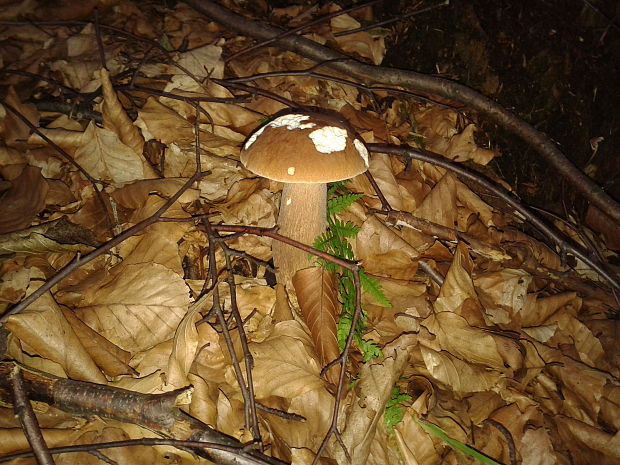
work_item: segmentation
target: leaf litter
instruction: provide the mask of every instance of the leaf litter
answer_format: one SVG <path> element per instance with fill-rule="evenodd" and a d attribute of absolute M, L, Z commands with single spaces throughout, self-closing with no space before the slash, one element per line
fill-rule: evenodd
<path fill-rule="evenodd" d="M 270 279 L 271 238 L 243 234 L 226 242 L 236 253 L 227 256 L 191 215 L 209 214 L 208 222 L 271 228 L 276 222 L 281 184 L 256 178 L 238 163 L 241 143 L 267 117 L 286 106 L 269 94 L 307 105 L 342 111 L 366 141 L 405 144 L 416 141 L 454 161 L 484 166 L 499 152 L 475 143 L 475 124 L 456 111 L 407 98 L 376 101 L 344 82 L 286 73 L 315 65 L 311 61 L 273 47 L 263 48 L 227 63 L 222 58 L 252 43 L 248 38 L 234 36 L 182 4 L 163 13 L 124 2 L 104 15 L 105 22 L 146 39 L 132 42 L 102 30 L 108 68 L 101 70 L 95 25 L 30 27 L 4 26 L 0 35 L 12 47 L 1 53 L 6 69 L 43 75 L 48 81 L 4 71 L 5 101 L 37 128 L 35 132 L 3 104 L 0 122 L 0 184 L 1 310 L 5 313 L 75 257 L 153 214 L 195 172 L 195 129 L 199 130 L 202 178 L 175 201 L 164 217 L 178 220 L 154 223 L 68 276 L 24 310 L 7 318 L 6 358 L 46 373 L 153 394 L 193 385 L 192 398 L 181 408 L 220 431 L 245 441 L 253 437 L 244 424 L 244 401 L 232 363 L 244 357 L 239 331 L 231 329 L 232 357 L 211 308 L 238 306 L 253 359 L 253 393 L 258 404 L 302 416 L 305 422 L 257 411 L 267 452 L 294 463 L 308 463 L 328 432 L 335 407 L 335 370 L 321 378 L 321 368 L 338 354 L 334 323 L 335 289 L 323 290 L 330 279 L 318 268 L 297 277 L 290 305 Z M 613 297 L 590 281 L 598 278 L 584 265 L 572 272 L 551 247 L 521 231 L 521 219 L 437 166 L 376 153 L 371 156 L 370 171 L 389 206 L 433 227 L 414 227 L 412 221 L 391 223 L 374 211 L 383 205 L 368 180 L 361 175 L 347 183 L 348 191 L 363 195 L 337 217 L 360 230 L 350 242 L 356 258 L 381 285 L 390 306 L 363 295 L 367 319 L 364 337 L 381 347 L 384 356 L 362 363 L 356 353 L 347 367 L 354 381 L 343 388 L 338 427 L 353 463 L 456 464 L 474 462 L 422 428 L 420 419 L 438 426 L 450 437 L 504 463 L 511 463 L 511 447 L 523 463 L 588 463 L 611 464 L 620 460 L 619 372 Z M 81 420 L 52 408 L 36 408 L 48 446 L 153 436 L 142 427 L 109 419 Z M 385 53 L 382 36 L 367 32 L 334 38 L 333 34 L 360 26 L 354 16 L 342 15 L 310 32 L 312 37 L 377 65 Z M 195 463 L 191 454 L 166 447 L 147 450 L 128 447 L 110 454 L 119 463 Z M 28 449 L 10 408 L 1 408 L 0 454 Z M 45 95 L 60 103 L 64 86 L 92 105 L 91 116 L 33 105 Z M 382 415 L 395 386 L 411 397 L 401 408 L 403 419 L 388 431 Z M 254 95 L 237 93 L 214 80 L 258 74 L 274 73 L 251 82 Z M 87 181 L 43 136 L 67 152 L 96 182 Z M 345 464 L 343 449 L 332 439 L 323 455 Z M 275 21 L 302 14 L 298 6 L 273 10 Z M 46 235 L 47 226 L 64 221 L 60 234 Z M 210 268 L 216 271 L 210 292 L 203 293 Z M 159 44 L 165 38 L 176 52 L 164 55 Z M 422 271 L 427 265 L 441 277 L 437 280 Z M 322 15 L 338 10 L 331 4 L 322 7 Z M 95 463 L 93 456 L 80 456 L 80 463 Z M 234 297 L 225 279 L 233 275 Z M 151 157 L 147 147 L 163 144 Z M 44 19 L 63 13 L 51 8 Z M 78 460 L 61 455 L 57 463 Z"/>

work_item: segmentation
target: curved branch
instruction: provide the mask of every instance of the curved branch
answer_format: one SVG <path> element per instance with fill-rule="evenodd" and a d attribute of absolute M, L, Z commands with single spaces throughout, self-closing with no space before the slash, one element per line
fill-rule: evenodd
<path fill-rule="evenodd" d="M 327 64 L 330 68 L 366 82 L 374 82 L 416 89 L 460 102 L 486 115 L 498 124 L 522 139 L 536 150 L 563 176 L 567 178 L 583 196 L 615 220 L 620 222 L 620 204 L 613 199 L 599 186 L 570 162 L 551 139 L 491 99 L 468 87 L 452 81 L 411 71 L 367 65 L 300 36 L 289 36 L 277 40 L 278 46 L 319 62 L 332 60 L 341 60 Z M 241 16 L 208 0 L 184 0 L 194 9 L 227 27 L 259 40 L 268 40 L 281 33 L 280 29 Z"/>
<path fill-rule="evenodd" d="M 414 159 L 441 167 L 462 177 L 495 194 L 518 212 L 540 232 L 555 243 L 562 251 L 570 253 L 594 270 L 613 287 L 620 290 L 620 277 L 604 264 L 591 257 L 579 247 L 564 239 L 564 237 L 553 228 L 549 226 L 518 201 L 514 196 L 507 191 L 463 167 L 435 153 L 420 149 L 384 144 L 371 143 L 367 144 L 369 151 L 397 155 Z"/>

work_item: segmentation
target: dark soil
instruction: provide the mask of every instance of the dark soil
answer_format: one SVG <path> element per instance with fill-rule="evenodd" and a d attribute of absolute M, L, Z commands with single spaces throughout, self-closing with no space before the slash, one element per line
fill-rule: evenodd
<path fill-rule="evenodd" d="M 389 46 L 384 65 L 438 75 L 461 82 L 493 98 L 551 137 L 573 163 L 590 175 L 614 197 L 620 200 L 620 13 L 620 3 L 612 0 L 540 0 L 536 2 L 471 0 L 465 1 L 456 0 L 445 6 L 410 18 L 399 24 Z M 486 139 L 499 148 L 504 156 L 492 162 L 493 169 L 511 184 L 526 202 L 564 214 L 575 209 L 583 212 L 584 202 L 575 197 L 574 190 L 551 169 L 530 146 L 480 118 L 479 123 Z M 386 3 L 379 16 L 385 18 L 410 11 L 415 2 L 408 0 L 394 0 Z M 596 154 L 592 147 L 600 137 Z"/>

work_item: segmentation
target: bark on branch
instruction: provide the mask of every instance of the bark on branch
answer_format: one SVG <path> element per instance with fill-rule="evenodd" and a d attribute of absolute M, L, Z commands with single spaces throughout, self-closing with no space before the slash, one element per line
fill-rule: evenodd
<path fill-rule="evenodd" d="M 620 205 L 592 180 L 573 165 L 551 139 L 491 99 L 468 87 L 452 81 L 411 71 L 368 65 L 300 36 L 292 35 L 280 39 L 274 44 L 283 49 L 291 51 L 318 62 L 329 62 L 325 66 L 358 79 L 368 84 L 388 84 L 413 89 L 457 101 L 486 115 L 495 122 L 528 143 L 562 175 L 569 180 L 582 195 L 616 221 L 620 222 Z M 208 0 L 183 0 L 199 12 L 228 28 L 261 41 L 268 40 L 281 33 L 280 29 L 241 16 Z"/>
<path fill-rule="evenodd" d="M 244 450 L 243 445 L 236 439 L 214 429 L 187 414 L 175 406 L 175 401 L 181 390 L 156 395 L 152 394 L 144 394 L 104 385 L 61 378 L 42 372 L 37 372 L 23 368 L 24 389 L 28 399 L 46 403 L 66 412 L 83 416 L 95 415 L 120 421 L 138 424 L 169 438 L 213 443 L 235 449 L 235 451 L 210 449 L 205 453 L 199 450 L 192 450 L 197 454 L 222 465 L 284 465 L 284 462 L 252 450 Z M 12 403 L 11 373 L 15 366 L 14 362 L 0 362 L 0 400 L 7 403 Z"/>

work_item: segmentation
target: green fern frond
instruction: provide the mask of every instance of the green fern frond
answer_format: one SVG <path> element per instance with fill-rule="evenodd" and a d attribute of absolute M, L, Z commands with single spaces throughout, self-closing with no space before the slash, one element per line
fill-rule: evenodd
<path fill-rule="evenodd" d="M 331 216 L 335 215 L 343 211 L 358 200 L 360 198 L 364 196 L 364 194 L 347 193 L 349 194 L 340 195 L 340 196 L 330 198 L 327 202 L 327 214 Z"/>
<path fill-rule="evenodd" d="M 359 232 L 362 229 L 351 221 L 344 222 L 338 219 L 334 219 L 329 226 L 332 226 L 334 230 L 334 234 L 343 237 L 355 237 Z"/>
<path fill-rule="evenodd" d="M 315 239 L 312 247 L 342 259 L 354 261 L 355 257 L 352 246 L 349 240 L 356 237 L 361 228 L 352 222 L 337 219 L 335 215 L 343 211 L 364 195 L 348 193 L 343 181 L 332 184 L 328 191 L 329 199 L 327 203 L 327 230 Z M 351 330 L 352 321 L 356 306 L 356 290 L 352 272 L 330 262 L 317 258 L 313 259 L 328 271 L 338 273 L 338 288 L 342 309 L 337 326 L 337 337 L 340 350 L 343 350 Z M 362 307 L 362 312 L 354 330 L 354 341 L 362 353 L 365 361 L 381 356 L 381 349 L 372 341 L 363 340 L 366 318 L 366 314 Z M 362 288 L 368 292 L 380 305 L 390 306 L 378 281 L 368 276 L 360 268 L 360 280 Z M 343 191 L 341 195 L 336 194 Z"/>
<path fill-rule="evenodd" d="M 386 298 L 381 285 L 378 280 L 373 277 L 367 275 L 362 268 L 360 271 L 360 281 L 363 289 L 370 294 L 375 301 L 380 305 L 386 307 L 391 307 L 391 304 L 387 298 Z"/>
<path fill-rule="evenodd" d="M 395 426 L 403 419 L 405 410 L 400 404 L 410 401 L 412 397 L 406 393 L 402 393 L 399 387 L 397 386 L 392 388 L 391 396 L 386 403 L 384 414 L 384 421 L 388 434 L 392 435 Z"/>
<path fill-rule="evenodd" d="M 329 183 L 329 186 L 327 192 L 327 198 L 329 199 L 333 196 L 339 191 L 347 193 L 348 191 L 345 185 L 345 183 L 349 180 L 341 180 L 343 181 L 338 181 L 331 183 Z"/>

